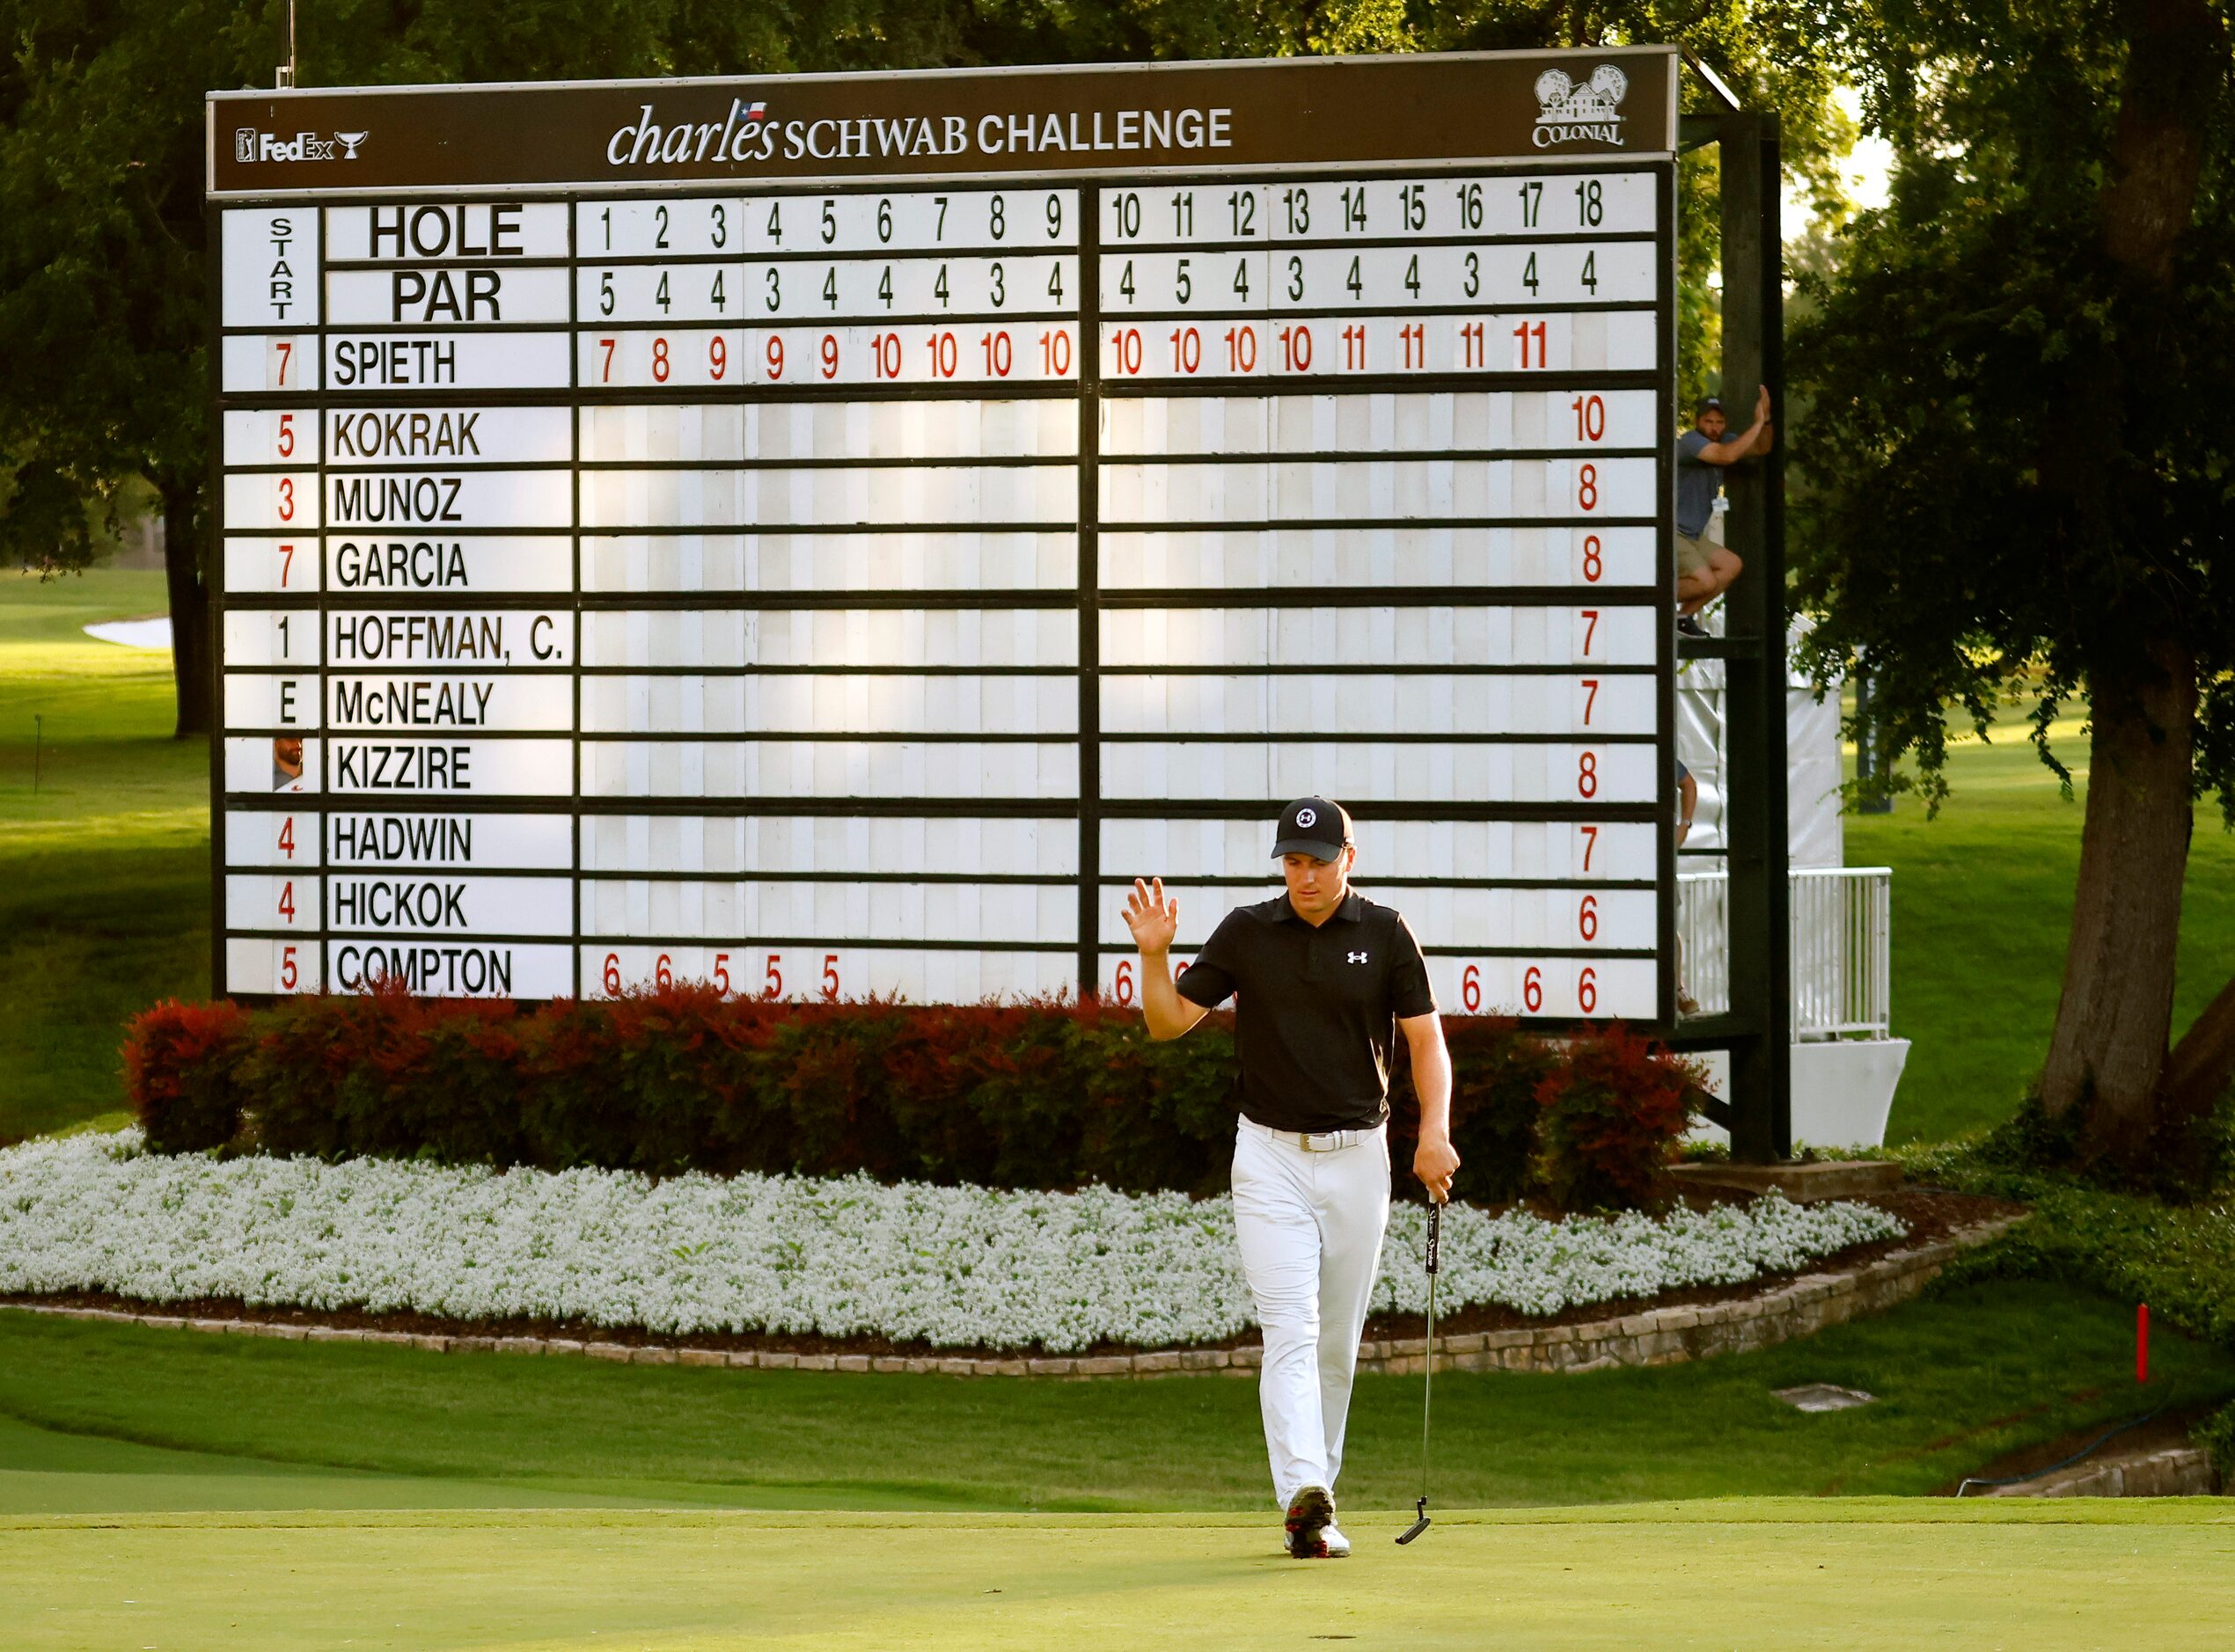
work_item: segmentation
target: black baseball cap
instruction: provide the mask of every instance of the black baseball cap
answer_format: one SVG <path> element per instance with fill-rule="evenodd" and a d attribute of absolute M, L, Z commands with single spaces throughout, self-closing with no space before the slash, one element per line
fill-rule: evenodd
<path fill-rule="evenodd" d="M 1275 859 L 1296 852 L 1330 861 L 1352 841 L 1352 821 L 1341 805 L 1320 797 L 1306 797 L 1291 803 L 1282 813 L 1272 855 Z"/>
<path fill-rule="evenodd" d="M 1724 406 L 1719 397 L 1711 395 L 1702 398 L 1696 405 L 1695 417 L 1698 418 L 1709 412 L 1725 412 Z"/>

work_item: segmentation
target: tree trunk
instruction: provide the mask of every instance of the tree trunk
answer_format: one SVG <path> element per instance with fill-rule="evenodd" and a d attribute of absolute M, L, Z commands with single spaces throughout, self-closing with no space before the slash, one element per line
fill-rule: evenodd
<path fill-rule="evenodd" d="M 2042 1084 L 2042 1105 L 2053 1118 L 2078 1110 L 2081 1159 L 2137 1168 L 2147 1162 L 2155 1131 L 2157 1092 L 2166 1057 L 2181 894 L 2192 817 L 2190 779 L 2197 691 L 2194 660 L 2184 648 L 2170 643 L 2155 647 L 2140 682 L 2097 682 L 2093 688 L 2091 764 L 2080 865 L 2061 999 Z"/>
<path fill-rule="evenodd" d="M 2041 1084 L 2041 1102 L 2051 1117 L 2076 1119 L 2080 1162 L 2143 1171 L 2159 1139 L 2160 1080 L 2165 1068 L 2182 887 L 2193 817 L 2190 790 L 2198 691 L 2195 654 L 2166 616 L 2140 632 L 2154 639 L 2131 664 L 2095 660 L 2091 668 L 2091 771 L 2080 864 L 2060 1005 Z M 2177 241 L 2193 220 L 2205 147 L 2205 125 L 2224 69 L 2224 29 L 2209 0 L 2124 0 L 2118 11 L 2129 44 L 2100 206 L 2104 251 L 2137 289 L 2161 294 L 2171 287 Z M 2160 377 L 2155 340 L 2145 331 L 2131 353 L 2106 362 L 2106 407 L 2092 410 L 2097 434 L 2063 469 L 2085 537 L 2100 542 L 2135 527 L 2107 508 L 2114 488 L 2107 458 L 2122 442 L 2129 398 L 2151 394 Z"/>
<path fill-rule="evenodd" d="M 207 735 L 212 727 L 214 660 L 207 583 L 202 565 L 199 489 L 166 486 L 161 489 L 165 523 L 166 576 L 172 633 L 177 710 L 176 737 L 182 739 Z"/>

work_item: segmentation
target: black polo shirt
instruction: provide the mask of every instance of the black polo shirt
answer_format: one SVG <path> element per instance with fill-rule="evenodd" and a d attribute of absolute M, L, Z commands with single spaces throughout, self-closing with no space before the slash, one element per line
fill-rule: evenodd
<path fill-rule="evenodd" d="M 1326 923 L 1315 928 L 1297 914 L 1286 895 L 1229 910 L 1176 984 L 1181 996 L 1208 1009 L 1238 993 L 1236 1041 L 1242 1077 L 1242 1112 L 1271 1129 L 1315 1132 L 1375 1127 L 1388 1116 L 1388 1077 L 1395 1019 L 1432 1013 L 1437 1009 L 1418 941 L 1399 913 L 1352 892 Z"/>

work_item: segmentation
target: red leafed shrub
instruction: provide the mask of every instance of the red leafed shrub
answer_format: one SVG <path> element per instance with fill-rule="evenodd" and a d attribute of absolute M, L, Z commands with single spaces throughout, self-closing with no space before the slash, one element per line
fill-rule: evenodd
<path fill-rule="evenodd" d="M 1567 1042 L 1537 1079 L 1534 1091 L 1539 1108 L 1532 1178 L 1534 1188 L 1560 1210 L 1652 1208 L 1667 1196 L 1664 1176 L 1675 1141 L 1689 1122 L 1688 1093 L 1696 1078 L 1685 1066 L 1655 1052 L 1648 1042 L 1618 1025 Z"/>
<path fill-rule="evenodd" d="M 187 1152 L 222 1147 L 231 1142 L 238 1129 L 240 1087 L 236 1070 L 252 1045 L 249 1014 L 230 1001 L 190 1005 L 166 999 L 138 1015 L 128 1026 L 122 1050 L 128 1100 L 154 1150 L 165 1152 Z"/>
<path fill-rule="evenodd" d="M 1494 1016 L 1446 1017 L 1443 1027 L 1453 1064 L 1452 1137 L 1462 1160 L 1453 1186 L 1454 1198 L 1492 1207 L 1519 1201 L 1531 1191 L 1532 1159 L 1538 1127 L 1537 1085 L 1561 1059 L 1558 1047 L 1542 1038 L 1521 1033 L 1514 1020 Z M 1392 1085 L 1391 1155 L 1401 1170 L 1409 1170 L 1418 1139 L 1418 1107 L 1410 1075 L 1407 1046 L 1400 1036 L 1396 1049 L 1407 1058 L 1402 1081 Z"/>
<path fill-rule="evenodd" d="M 1182 1041 L 1151 1042 L 1138 1014 L 1095 1001 L 916 1006 L 886 1001 L 802 1005 L 725 999 L 706 986 L 676 985 L 603 1001 L 559 1000 L 525 1011 L 504 1003 L 414 1000 L 399 990 L 287 1000 L 252 1016 L 231 1005 L 159 1005 L 136 1022 L 127 1052 L 134 1100 L 155 1144 L 173 1151 L 240 1141 L 266 1152 L 334 1157 L 370 1154 L 542 1167 L 839 1174 L 1053 1189 L 1098 1181 L 1131 1192 L 1169 1188 L 1204 1195 L 1225 1188 L 1236 1109 L 1231 1017 L 1215 1014 Z M 1683 1120 L 1684 1071 L 1621 1030 L 1552 1042 L 1492 1017 L 1452 1017 L 1445 1022 L 1455 1065 L 1453 1139 L 1463 1160 L 1455 1191 L 1469 1201 L 1503 1204 L 1536 1191 L 1599 1205 L 1645 1202 Z M 1392 1156 L 1407 1195 L 1418 1107 L 1402 1068 L 1393 1091 Z"/>

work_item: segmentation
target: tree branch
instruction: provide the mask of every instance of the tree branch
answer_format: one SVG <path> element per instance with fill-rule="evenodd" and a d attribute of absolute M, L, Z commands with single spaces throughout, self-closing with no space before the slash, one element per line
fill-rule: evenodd
<path fill-rule="evenodd" d="M 2162 1115 L 2170 1122 L 2207 1115 L 2235 1080 L 2235 978 L 2231 976 L 2169 1054 L 2160 1080 Z"/>

